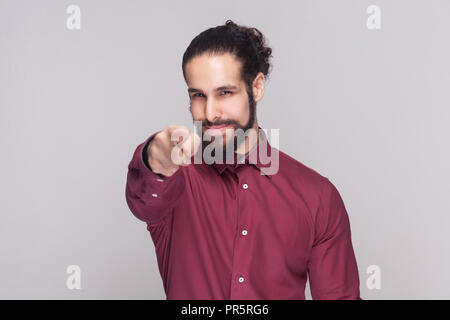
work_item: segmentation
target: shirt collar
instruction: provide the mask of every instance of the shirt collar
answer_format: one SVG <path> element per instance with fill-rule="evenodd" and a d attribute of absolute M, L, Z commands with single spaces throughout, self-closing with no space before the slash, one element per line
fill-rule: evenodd
<path fill-rule="evenodd" d="M 263 129 L 258 126 L 259 139 L 259 143 L 255 146 L 245 155 L 237 155 L 235 152 L 234 159 L 234 163 L 232 164 L 222 163 L 224 164 L 215 163 L 211 164 L 221 175 L 225 169 L 228 168 L 233 171 L 237 168 L 242 165 L 251 165 L 258 169 L 261 173 L 261 175 L 264 175 L 270 179 L 272 175 L 268 174 L 264 174 L 264 168 L 270 167 L 271 163 L 263 164 L 260 158 L 260 153 L 265 157 L 271 160 L 271 155 L 273 151 L 273 146 L 272 148 L 270 144 Z M 245 158 L 245 160 L 242 159 Z"/>

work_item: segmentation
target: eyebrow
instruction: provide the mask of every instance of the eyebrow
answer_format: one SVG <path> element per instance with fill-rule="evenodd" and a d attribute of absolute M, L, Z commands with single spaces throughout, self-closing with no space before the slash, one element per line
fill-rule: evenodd
<path fill-rule="evenodd" d="M 237 86 L 233 85 L 224 85 L 226 86 L 222 86 L 215 89 L 214 91 L 229 90 L 233 90 L 238 88 Z M 193 88 L 188 87 L 188 92 L 204 92 L 201 89 Z"/>

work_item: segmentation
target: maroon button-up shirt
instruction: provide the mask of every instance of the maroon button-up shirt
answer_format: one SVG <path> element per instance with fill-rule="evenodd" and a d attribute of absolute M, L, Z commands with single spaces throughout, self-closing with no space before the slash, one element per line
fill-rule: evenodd
<path fill-rule="evenodd" d="M 209 165 L 204 163 L 180 167 L 176 173 L 170 177 L 154 173 L 145 165 L 143 156 L 146 143 L 154 137 L 155 133 L 137 147 L 128 168 L 126 198 L 129 208 L 135 216 L 146 223 L 153 241 L 167 299 L 305 299 L 305 286 L 308 275 L 312 299 L 360 299 L 358 270 L 351 240 L 350 222 L 343 202 L 337 189 L 327 178 L 270 145 L 262 129 L 262 141 L 249 152 L 258 152 L 263 141 L 267 147 L 266 154 L 277 152 L 279 156 L 279 171 L 273 175 L 261 174 L 270 164 L 263 165 L 259 160 L 255 163 L 247 163 Z"/>

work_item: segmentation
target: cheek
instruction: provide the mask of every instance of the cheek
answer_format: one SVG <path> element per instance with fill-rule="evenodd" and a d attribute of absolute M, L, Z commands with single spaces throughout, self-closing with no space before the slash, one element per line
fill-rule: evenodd
<path fill-rule="evenodd" d="M 239 121 L 240 122 L 245 122 L 248 117 L 249 113 L 248 102 L 245 98 L 239 97 L 238 99 L 237 97 L 234 99 L 230 99 L 227 104 L 228 105 L 226 109 L 229 116 L 234 119 Z"/>
<path fill-rule="evenodd" d="M 192 111 L 192 115 L 194 119 L 204 119 L 204 113 L 203 108 L 201 108 L 198 106 L 192 106 L 191 111 Z"/>

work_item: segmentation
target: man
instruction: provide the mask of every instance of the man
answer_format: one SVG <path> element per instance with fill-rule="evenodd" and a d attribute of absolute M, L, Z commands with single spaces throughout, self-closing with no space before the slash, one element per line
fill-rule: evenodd
<path fill-rule="evenodd" d="M 211 164 L 192 162 L 194 154 L 199 154 L 194 142 L 199 138 L 185 127 L 174 125 L 153 134 L 137 148 L 129 165 L 126 190 L 127 203 L 135 216 L 146 223 L 154 243 L 164 287 L 168 299 L 305 299 L 304 289 L 309 275 L 312 299 L 360 299 L 358 270 L 351 241 L 350 223 L 343 201 L 334 185 L 325 177 L 270 145 L 264 132 L 258 125 L 256 114 L 256 103 L 263 98 L 265 78 L 268 74 L 271 49 L 266 46 L 263 35 L 256 29 L 239 26 L 229 20 L 224 25 L 204 31 L 191 42 L 183 57 L 183 74 L 188 86 L 191 113 L 194 121 L 201 121 L 203 134 L 210 137 L 213 142 L 222 142 L 224 150 L 234 150 L 234 162 L 217 161 Z M 268 166 L 257 156 L 263 148 L 269 156 L 277 155 L 278 167 L 275 174 L 267 174 Z M 258 139 L 245 138 L 238 141 L 228 133 L 238 130 L 256 132 Z M 173 134 L 181 129 L 185 134 L 179 139 Z M 179 156 L 184 162 L 174 161 L 174 155 Z"/>

